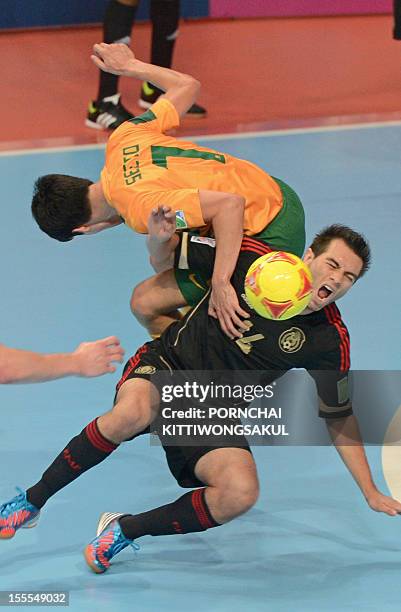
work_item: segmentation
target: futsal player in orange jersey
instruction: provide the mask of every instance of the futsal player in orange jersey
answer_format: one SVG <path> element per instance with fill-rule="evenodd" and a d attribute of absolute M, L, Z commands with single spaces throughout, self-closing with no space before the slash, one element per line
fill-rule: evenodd
<path fill-rule="evenodd" d="M 152 83 L 166 92 L 146 113 L 122 124 L 110 137 L 106 152 L 106 161 L 99 181 L 93 184 L 90 180 L 62 175 L 47 175 L 39 178 L 36 183 L 32 209 L 35 218 L 42 230 L 59 241 L 68 241 L 78 234 L 92 234 L 125 221 L 134 231 L 147 234 L 147 220 L 151 211 L 159 205 L 166 205 L 176 213 L 177 230 L 199 228 L 205 232 L 212 231 L 216 241 L 216 257 L 211 282 L 212 288 L 208 314 L 218 318 L 224 332 L 231 337 L 238 337 L 246 328 L 242 319 L 249 316 L 240 306 L 230 281 L 238 256 L 243 233 L 268 241 L 273 248 L 281 249 L 285 235 L 285 244 L 292 243 L 292 252 L 302 256 L 305 244 L 304 217 L 302 205 L 296 193 L 285 183 L 272 177 L 256 165 L 241 159 L 168 136 L 165 132 L 179 125 L 180 119 L 196 99 L 200 85 L 193 77 L 139 61 L 126 45 L 101 43 L 94 46 L 93 62 L 101 69 L 113 74 L 133 77 Z M 206 280 L 186 270 L 177 273 L 167 270 L 149 280 L 133 297 L 132 306 L 135 313 L 153 334 L 160 332 L 170 320 L 154 320 L 154 311 L 161 315 L 186 304 L 195 305 L 207 289 Z"/>

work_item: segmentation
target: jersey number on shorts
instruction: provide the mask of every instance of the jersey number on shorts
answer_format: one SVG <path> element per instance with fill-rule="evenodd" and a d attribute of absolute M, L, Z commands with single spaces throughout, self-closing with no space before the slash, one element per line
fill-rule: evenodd
<path fill-rule="evenodd" d="M 176 147 L 168 147 L 151 145 L 152 163 L 160 167 L 168 169 L 167 161 L 167 157 L 175 157 L 210 160 L 225 164 L 226 160 L 224 155 L 211 151 L 202 151 L 194 149 L 183 149 Z"/>

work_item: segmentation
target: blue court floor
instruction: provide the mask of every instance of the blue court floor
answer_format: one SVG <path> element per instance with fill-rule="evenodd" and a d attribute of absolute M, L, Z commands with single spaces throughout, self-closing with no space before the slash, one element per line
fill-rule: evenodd
<path fill-rule="evenodd" d="M 140 539 L 140 552 L 122 551 L 106 575 L 96 576 L 87 569 L 80 552 L 94 534 L 98 516 L 103 511 L 140 512 L 172 501 L 182 494 L 167 468 L 162 450 L 143 438 L 121 448 L 109 459 L 48 501 L 37 529 L 19 531 L 13 540 L 0 542 L 0 590 L 70 591 L 70 610 L 213 611 L 275 611 L 399 610 L 401 597 L 401 519 L 372 513 L 332 447 L 255 447 L 262 493 L 254 510 L 226 526 L 201 534 Z M 34 178 L 54 171 L 96 179 L 102 166 L 104 150 L 94 147 L 0 155 L 0 179 L 2 188 L 1 259 L 3 293 L 1 302 L 2 342 L 8 346 L 51 352 L 72 350 L 81 340 L 91 340 L 112 334 L 119 335 L 129 357 L 147 337 L 128 311 L 131 290 L 136 283 L 151 274 L 145 249 L 145 239 L 122 226 L 92 237 L 57 244 L 39 231 L 30 216 L 30 202 Z M 367 235 L 373 251 L 373 266 L 339 305 L 351 334 L 353 369 L 401 370 L 401 334 L 399 317 L 401 300 L 400 265 L 401 211 L 400 124 L 328 130 L 316 129 L 278 133 L 196 139 L 201 144 L 254 161 L 298 190 L 306 210 L 308 240 L 323 226 L 335 222 L 348 224 Z M 36 482 L 55 456 L 90 420 L 110 407 L 121 368 L 116 374 L 90 380 L 70 379 L 38 385 L 0 387 L 0 502 L 13 497 L 15 484 L 25 488 Z M 378 446 L 369 446 L 368 454 L 377 484 L 387 494 Z M 401 402 L 397 392 L 379 396 L 377 408 L 394 414 Z"/>

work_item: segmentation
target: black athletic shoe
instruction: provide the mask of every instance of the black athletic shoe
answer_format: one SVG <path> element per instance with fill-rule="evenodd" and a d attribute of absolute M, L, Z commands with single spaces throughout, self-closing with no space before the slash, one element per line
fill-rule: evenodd
<path fill-rule="evenodd" d="M 142 86 L 140 98 L 138 104 L 141 108 L 145 109 L 149 109 L 150 107 L 158 98 L 163 92 L 159 89 L 152 85 L 146 82 L 144 82 Z M 193 104 L 189 109 L 186 114 L 192 117 L 197 117 L 201 118 L 206 116 L 207 112 L 205 108 L 197 104 Z"/>
<path fill-rule="evenodd" d="M 121 104 L 119 92 L 118 94 L 104 98 L 100 103 L 93 101 L 89 103 L 87 117 L 85 122 L 86 126 L 96 129 L 108 129 L 113 130 L 120 126 L 124 122 L 133 118 L 134 116 Z"/>

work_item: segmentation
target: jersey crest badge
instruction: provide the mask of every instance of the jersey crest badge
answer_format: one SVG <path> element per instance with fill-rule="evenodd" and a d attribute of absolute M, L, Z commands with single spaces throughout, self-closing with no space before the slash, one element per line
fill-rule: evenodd
<path fill-rule="evenodd" d="M 304 332 L 300 328 L 292 327 L 281 334 L 278 341 L 280 349 L 284 352 L 289 353 L 294 353 L 300 350 L 306 339 Z"/>
<path fill-rule="evenodd" d="M 146 366 L 141 366 L 136 369 L 135 370 L 134 372 L 138 374 L 142 374 L 149 375 L 154 374 L 156 371 L 156 367 L 148 365 L 144 365 Z"/>
<path fill-rule="evenodd" d="M 185 229 L 188 227 L 185 216 L 184 211 L 180 210 L 177 210 L 175 214 L 176 216 L 176 229 L 179 230 Z"/>

